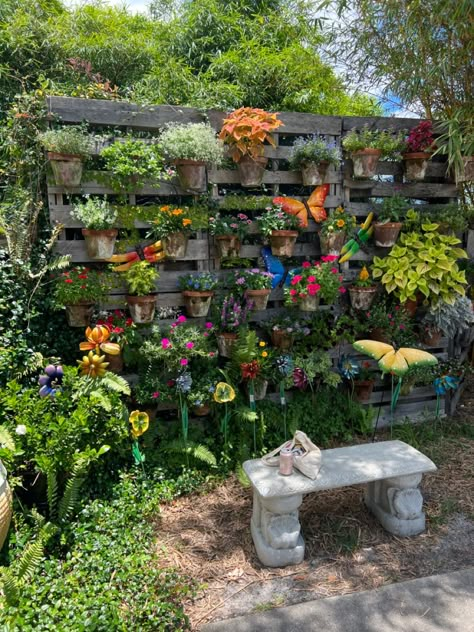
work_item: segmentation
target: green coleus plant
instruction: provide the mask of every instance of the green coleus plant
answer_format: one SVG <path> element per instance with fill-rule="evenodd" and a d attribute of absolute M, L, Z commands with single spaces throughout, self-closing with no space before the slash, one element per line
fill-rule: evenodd
<path fill-rule="evenodd" d="M 466 280 L 464 271 L 460 270 L 456 260 L 467 257 L 466 251 L 456 246 L 461 242 L 456 236 L 443 235 L 437 232 L 438 224 L 431 223 L 422 225 L 422 232 L 407 233 L 401 236 L 399 244 L 395 245 L 385 258 L 374 257 L 372 272 L 374 279 L 379 279 L 388 293 L 393 293 L 402 303 L 408 300 L 416 300 L 419 293 L 432 305 L 436 305 L 440 300 L 452 305 L 458 296 L 464 295 Z"/>

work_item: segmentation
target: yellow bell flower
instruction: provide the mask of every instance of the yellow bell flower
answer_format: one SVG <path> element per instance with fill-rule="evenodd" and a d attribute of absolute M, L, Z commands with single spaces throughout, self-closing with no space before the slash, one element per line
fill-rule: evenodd
<path fill-rule="evenodd" d="M 144 434 L 148 430 L 149 426 L 149 418 L 148 413 L 137 410 L 130 412 L 129 421 L 132 426 L 132 435 L 136 438 Z"/>
<path fill-rule="evenodd" d="M 110 363 L 105 362 L 105 355 L 101 356 L 93 353 L 93 351 L 89 351 L 89 353 L 87 356 L 83 356 L 82 360 L 77 360 L 82 376 L 88 376 L 93 378 L 102 377 L 106 374 L 106 369 Z"/>

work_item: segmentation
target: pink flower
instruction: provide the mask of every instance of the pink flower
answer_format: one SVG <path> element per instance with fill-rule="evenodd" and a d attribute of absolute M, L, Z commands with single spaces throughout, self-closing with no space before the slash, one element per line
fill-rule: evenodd
<path fill-rule="evenodd" d="M 342 286 L 340 286 L 338 291 L 342 294 L 346 293 L 346 288 Z"/>
<path fill-rule="evenodd" d="M 335 255 L 327 255 L 321 257 L 321 261 L 326 262 L 333 262 L 337 260 L 338 260 L 339 257 Z"/>
<path fill-rule="evenodd" d="M 405 325 L 401 324 L 400 324 L 399 328 L 400 330 L 404 330 L 406 329 Z"/>
<path fill-rule="evenodd" d="M 317 294 L 321 287 L 320 285 L 315 283 L 316 284 L 309 284 L 307 288 L 308 290 L 309 295 L 313 296 Z"/>
<path fill-rule="evenodd" d="M 331 273 L 336 274 L 338 273 L 338 269 L 334 267 L 332 268 L 331 269 Z"/>
<path fill-rule="evenodd" d="M 369 317 L 371 316 L 371 313 L 369 312 L 367 312 L 366 316 Z"/>
<path fill-rule="evenodd" d="M 154 399 L 155 399 L 159 398 L 160 394 L 159 392 L 156 392 L 152 393 L 151 397 Z"/>
<path fill-rule="evenodd" d="M 303 277 L 300 275 L 296 275 L 292 278 L 291 283 L 291 285 L 295 285 L 301 281 Z"/>
<path fill-rule="evenodd" d="M 297 294 L 297 290 L 293 289 L 291 289 L 289 293 L 290 293 L 291 296 L 293 296 Z"/>
<path fill-rule="evenodd" d="M 189 361 L 188 360 L 187 358 L 181 358 L 180 361 L 180 365 L 183 366 L 187 366 Z"/>
<path fill-rule="evenodd" d="M 186 318 L 184 315 L 182 315 L 177 318 L 177 323 L 182 323 L 186 322 L 187 319 Z"/>
<path fill-rule="evenodd" d="M 208 337 L 209 333 L 208 335 L 208 332 L 203 332 L 203 337 Z"/>
<path fill-rule="evenodd" d="M 213 323 L 211 322 L 206 322 L 205 324 L 205 328 L 207 329 L 211 329 L 213 327 Z"/>
<path fill-rule="evenodd" d="M 399 310 L 400 308 L 401 307 L 397 305 L 396 307 L 395 305 L 395 310 Z"/>
<path fill-rule="evenodd" d="M 311 267 L 311 263 L 308 261 L 306 261 L 302 263 L 302 267 L 304 268 L 308 268 Z"/>
<path fill-rule="evenodd" d="M 307 278 L 308 283 L 314 283 L 316 282 L 316 278 L 312 275 Z"/>
<path fill-rule="evenodd" d="M 161 340 L 161 344 L 163 349 L 167 349 L 171 347 L 172 345 L 170 340 L 166 338 L 164 338 Z"/>
<path fill-rule="evenodd" d="M 391 319 L 392 319 L 392 314 L 387 314 L 388 318 Z"/>
<path fill-rule="evenodd" d="M 193 349 L 194 345 L 194 343 L 192 342 L 187 342 L 185 346 L 186 346 L 187 349 Z"/>
<path fill-rule="evenodd" d="M 167 386 L 170 387 L 174 386 L 175 382 L 175 381 L 171 379 L 167 381 Z"/>
<path fill-rule="evenodd" d="M 209 352 L 209 357 L 214 357 L 216 355 L 215 352 L 211 352 L 213 351 Z"/>

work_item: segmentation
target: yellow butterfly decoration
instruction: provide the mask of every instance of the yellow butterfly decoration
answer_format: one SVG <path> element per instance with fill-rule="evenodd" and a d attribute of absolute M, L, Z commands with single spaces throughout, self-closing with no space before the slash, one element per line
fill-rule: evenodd
<path fill-rule="evenodd" d="M 397 350 L 391 345 L 386 343 L 370 340 L 361 340 L 356 342 L 352 345 L 356 350 L 367 355 L 378 361 L 379 368 L 385 373 L 391 373 L 399 377 L 403 377 L 411 367 L 424 366 L 432 366 L 438 363 L 437 358 L 428 352 L 419 349 L 409 348 L 400 348 Z"/>

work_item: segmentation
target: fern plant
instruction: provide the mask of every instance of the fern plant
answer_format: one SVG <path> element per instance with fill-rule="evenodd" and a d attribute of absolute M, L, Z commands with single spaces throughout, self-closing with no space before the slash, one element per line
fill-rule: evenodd
<path fill-rule="evenodd" d="M 184 464 L 181 459 L 183 456 L 187 466 L 189 466 L 190 459 L 207 465 L 213 467 L 217 465 L 216 458 L 206 446 L 189 441 L 184 442 L 183 439 L 177 439 L 164 444 L 163 443 L 161 450 L 172 457 L 175 457 L 180 464 Z"/>

